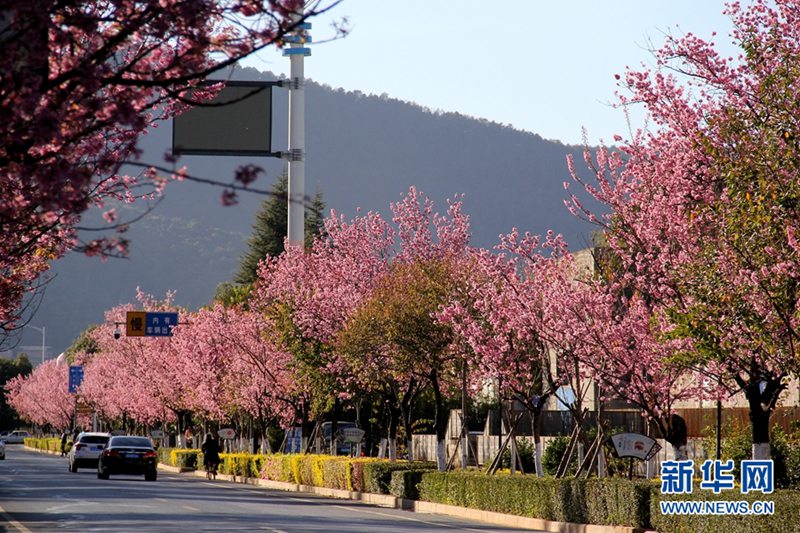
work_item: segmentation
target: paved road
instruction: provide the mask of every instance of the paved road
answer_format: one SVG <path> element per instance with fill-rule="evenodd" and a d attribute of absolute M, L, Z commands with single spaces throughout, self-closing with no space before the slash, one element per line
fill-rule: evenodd
<path fill-rule="evenodd" d="M 329 499 L 310 495 L 273 491 L 220 481 L 209 482 L 203 479 L 160 472 L 158 482 L 145 482 L 143 477 L 121 476 L 98 480 L 94 471 L 84 470 L 74 474 L 68 472 L 66 458 L 24 450 L 20 445 L 8 445 L 6 461 L 0 461 L 0 531 L 9 533 L 95 531 L 135 532 L 212 531 L 216 532 L 261 531 L 276 533 L 287 532 L 455 532 L 459 531 L 485 533 L 520 531 L 447 517 L 374 507 L 352 501 Z"/>

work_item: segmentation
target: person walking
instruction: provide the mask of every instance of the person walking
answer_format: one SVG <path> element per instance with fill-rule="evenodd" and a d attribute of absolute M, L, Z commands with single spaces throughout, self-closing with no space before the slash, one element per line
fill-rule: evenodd
<path fill-rule="evenodd" d="M 201 447 L 201 450 L 203 454 L 203 463 L 206 470 L 207 479 L 216 479 L 217 470 L 220 460 L 219 451 L 220 453 L 220 447 L 215 437 L 211 434 L 206 434 L 205 440 Z"/>
<path fill-rule="evenodd" d="M 69 431 L 65 430 L 62 432 L 61 439 L 61 457 L 63 457 L 67 455 L 67 450 L 68 432 Z"/>

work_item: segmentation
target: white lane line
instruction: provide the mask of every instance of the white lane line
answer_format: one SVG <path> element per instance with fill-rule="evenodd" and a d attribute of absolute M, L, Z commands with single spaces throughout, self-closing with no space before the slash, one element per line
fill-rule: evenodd
<path fill-rule="evenodd" d="M 340 509 L 368 514 L 376 515 L 392 519 L 399 519 L 421 523 L 428 525 L 436 526 L 438 528 L 447 527 L 445 528 L 456 529 L 462 531 L 472 531 L 482 533 L 486 533 L 486 529 L 473 529 L 460 526 L 456 526 L 447 524 L 428 521 L 408 516 L 387 513 L 385 512 L 352 506 L 331 505 L 331 507 L 335 507 Z"/>
<path fill-rule="evenodd" d="M 170 501 L 164 498 L 160 498 L 156 497 L 157 498 L 152 498 L 156 501 L 158 501 L 163 503 L 167 503 Z"/>
<path fill-rule="evenodd" d="M 475 529 L 428 521 L 408 516 L 392 514 L 364 508 L 336 505 L 331 505 L 331 507 L 335 507 L 346 510 L 350 510 L 369 514 L 373 514 L 387 518 L 394 518 L 421 523 L 438 527 L 444 527 L 464 531 L 470 531 L 480 533 L 487 533 L 487 529 Z M 306 499 L 278 493 L 273 493 L 272 496 L 283 498 L 306 503 L 319 503 L 319 500 Z M 244 489 L 234 486 L 213 484 L 213 486 L 218 487 L 222 486 L 237 491 L 263 495 L 263 492 L 250 489 Z"/>
<path fill-rule="evenodd" d="M 0 515 L 7 521 L 9 525 L 13 526 L 18 532 L 23 533 L 32 533 L 32 531 L 22 524 L 13 519 L 5 510 L 1 505 L 0 508 Z"/>
<path fill-rule="evenodd" d="M 287 533 L 286 531 L 274 528 L 272 528 L 268 526 L 262 526 L 261 530 L 269 531 L 273 533 Z"/>
<path fill-rule="evenodd" d="M 182 505 L 181 507 L 187 510 L 195 512 L 199 512 L 200 510 L 201 509 L 192 506 L 186 505 Z"/>
<path fill-rule="evenodd" d="M 267 494 L 265 490 L 258 490 L 241 488 L 234 485 L 221 484 L 217 484 L 209 482 L 202 482 L 208 485 L 219 488 L 222 487 L 232 490 L 262 496 Z M 317 503 L 319 500 L 306 499 L 278 493 L 271 493 L 269 495 L 301 502 L 308 503 Z"/>
<path fill-rule="evenodd" d="M 66 503 L 62 505 L 52 506 L 45 509 L 45 512 L 50 513 L 54 513 L 64 511 L 72 508 L 77 507 L 95 506 L 100 505 L 99 502 L 87 502 L 79 500 L 70 499 Z"/>

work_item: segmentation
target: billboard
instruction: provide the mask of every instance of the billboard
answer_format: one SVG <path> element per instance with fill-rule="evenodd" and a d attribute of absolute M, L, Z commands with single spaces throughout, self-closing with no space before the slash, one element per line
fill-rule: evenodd
<path fill-rule="evenodd" d="M 174 155 L 211 155 L 264 156 L 279 157 L 280 153 L 272 152 L 271 142 L 272 138 L 271 118 L 272 98 L 272 88 L 280 82 L 242 81 L 227 81 L 224 88 L 212 99 L 201 103 L 173 118 L 173 128 L 172 151 Z"/>

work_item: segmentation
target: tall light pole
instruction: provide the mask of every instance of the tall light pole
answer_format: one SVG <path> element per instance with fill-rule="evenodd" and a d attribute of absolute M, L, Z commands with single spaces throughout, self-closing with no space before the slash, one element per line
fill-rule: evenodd
<path fill-rule="evenodd" d="M 288 202 L 288 214 L 287 235 L 289 244 L 295 246 L 303 246 L 305 238 L 304 223 L 305 184 L 304 161 L 305 157 L 304 104 L 304 57 L 311 55 L 311 50 L 305 46 L 311 39 L 307 32 L 311 27 L 311 23 L 301 22 L 303 15 L 303 11 L 293 14 L 293 20 L 297 25 L 291 36 L 286 37 L 286 41 L 290 43 L 290 47 L 283 50 L 283 54 L 290 58 L 289 101 Z"/>
<path fill-rule="evenodd" d="M 41 362 L 44 363 L 45 361 L 45 325 L 40 328 L 35 326 L 25 324 L 27 325 L 24 326 L 38 331 L 41 332 L 42 336 L 42 341 Z"/>

